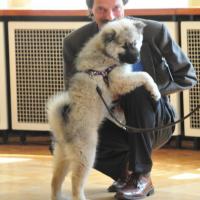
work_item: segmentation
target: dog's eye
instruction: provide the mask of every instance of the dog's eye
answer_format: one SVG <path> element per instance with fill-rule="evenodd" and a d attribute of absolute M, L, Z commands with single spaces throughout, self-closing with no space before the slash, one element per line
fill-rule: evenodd
<path fill-rule="evenodd" d="M 123 48 L 128 49 L 133 47 L 136 46 L 136 41 L 129 43 L 125 43 L 123 47 Z"/>
<path fill-rule="evenodd" d="M 109 43 L 113 41 L 114 40 L 116 36 L 116 33 L 113 29 L 112 31 L 104 34 L 103 37 L 105 43 Z"/>
<path fill-rule="evenodd" d="M 136 46 L 137 44 L 137 42 L 135 40 L 132 44 L 132 46 Z"/>
<path fill-rule="evenodd" d="M 135 47 L 137 43 L 138 42 L 134 41 L 130 43 L 130 46 Z"/>
<path fill-rule="evenodd" d="M 128 49 L 130 45 L 128 44 L 130 43 L 125 43 L 123 46 L 124 49 Z"/>

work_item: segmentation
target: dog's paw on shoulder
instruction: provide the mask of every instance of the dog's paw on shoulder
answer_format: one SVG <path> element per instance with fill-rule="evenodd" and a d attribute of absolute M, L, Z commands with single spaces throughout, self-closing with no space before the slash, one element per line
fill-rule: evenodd
<path fill-rule="evenodd" d="M 161 95 L 157 86 L 156 84 L 156 86 L 151 93 L 152 98 L 156 101 L 158 101 L 161 97 Z"/>
<path fill-rule="evenodd" d="M 146 89 L 149 91 L 152 97 L 155 101 L 158 101 L 161 97 L 161 95 L 157 85 L 154 81 L 152 77 L 146 72 L 143 72 L 143 75 L 145 80 L 145 84 L 144 84 Z"/>

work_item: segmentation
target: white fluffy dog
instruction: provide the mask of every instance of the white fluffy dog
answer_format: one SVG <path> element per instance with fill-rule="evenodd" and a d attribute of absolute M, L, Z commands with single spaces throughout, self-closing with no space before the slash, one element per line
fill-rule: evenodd
<path fill-rule="evenodd" d="M 142 43 L 143 37 L 143 29 L 145 25 L 142 22 L 125 18 L 107 23 L 84 47 L 78 56 L 76 62 L 77 73 L 72 77 L 68 91 L 62 93 L 53 97 L 48 104 L 48 115 L 49 123 L 56 140 L 54 155 L 54 168 L 52 182 L 52 191 L 51 200 L 61 200 L 61 187 L 65 177 L 70 170 L 72 173 L 72 196 L 73 200 L 85 200 L 84 189 L 84 184 L 89 172 L 93 165 L 95 158 L 96 148 L 98 140 L 98 128 L 107 113 L 105 107 L 96 90 L 97 84 L 109 106 L 115 98 L 131 91 L 140 86 L 144 86 L 149 92 L 152 97 L 157 100 L 161 97 L 158 89 L 152 78 L 145 72 L 131 72 L 131 64 L 137 61 Z"/>

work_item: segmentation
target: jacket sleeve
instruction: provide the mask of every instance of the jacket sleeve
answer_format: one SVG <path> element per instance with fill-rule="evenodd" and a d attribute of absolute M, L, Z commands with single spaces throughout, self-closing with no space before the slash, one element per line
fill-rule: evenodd
<path fill-rule="evenodd" d="M 70 38 L 68 38 L 68 37 L 64 39 L 63 46 L 63 60 L 64 64 L 63 62 L 64 68 L 64 82 L 66 90 L 68 88 L 69 80 L 72 77 L 76 70 L 75 67 L 75 59 L 77 52 L 77 50 L 71 45 Z"/>
<path fill-rule="evenodd" d="M 161 60 L 162 65 L 164 65 L 169 76 L 170 81 L 169 82 L 165 87 L 160 89 L 162 95 L 163 94 L 167 94 L 192 88 L 197 83 L 197 79 L 195 71 L 192 64 L 189 59 L 183 52 L 182 50 L 177 44 L 171 37 L 167 29 L 163 23 L 160 32 L 157 36 L 156 41 L 156 45 L 159 49 L 161 54 L 162 62 Z"/>

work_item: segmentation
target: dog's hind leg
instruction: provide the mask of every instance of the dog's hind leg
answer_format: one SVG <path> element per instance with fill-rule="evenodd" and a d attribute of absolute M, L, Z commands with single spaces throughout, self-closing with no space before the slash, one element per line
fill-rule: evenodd
<path fill-rule="evenodd" d="M 86 198 L 84 192 L 84 186 L 85 182 L 89 169 L 88 169 L 80 163 L 80 165 L 77 165 L 76 169 L 73 170 L 72 177 L 72 192 L 73 200 L 86 200 Z"/>
<path fill-rule="evenodd" d="M 69 170 L 69 163 L 65 157 L 65 156 L 61 149 L 57 146 L 56 146 L 54 154 L 55 154 L 54 159 L 54 164 L 53 175 L 51 185 L 52 190 L 51 193 L 51 200 L 62 200 L 61 193 L 62 184 Z"/>
<path fill-rule="evenodd" d="M 73 200 L 86 200 L 85 193 L 84 194 L 84 189 L 85 183 L 91 168 L 92 168 L 94 162 L 96 149 L 97 148 L 93 149 L 86 155 L 84 155 L 82 154 L 79 162 L 75 162 L 77 163 L 73 166 L 72 177 L 72 192 Z"/>

